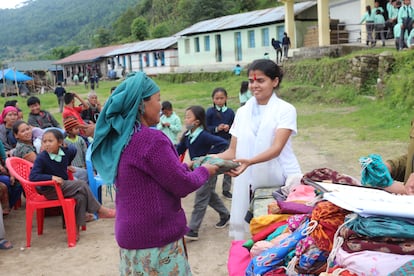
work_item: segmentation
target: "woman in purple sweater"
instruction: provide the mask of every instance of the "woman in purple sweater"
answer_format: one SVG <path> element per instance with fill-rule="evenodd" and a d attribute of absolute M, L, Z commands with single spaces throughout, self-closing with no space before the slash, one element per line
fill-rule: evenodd
<path fill-rule="evenodd" d="M 92 151 L 92 160 L 97 170 L 107 183 L 115 183 L 116 189 L 116 213 L 115 236 L 120 248 L 120 275 L 129 275 L 142 273 L 146 275 L 191 275 L 183 240 L 183 236 L 188 232 L 185 213 L 181 205 L 181 199 L 202 186 L 217 170 L 217 166 L 208 165 L 191 170 L 191 166 L 179 162 L 178 155 L 169 138 L 159 130 L 149 127 L 158 124 L 161 106 L 159 87 L 149 78 L 142 72 L 130 74 L 127 78 L 114 92 L 108 100 L 98 118 Z"/>

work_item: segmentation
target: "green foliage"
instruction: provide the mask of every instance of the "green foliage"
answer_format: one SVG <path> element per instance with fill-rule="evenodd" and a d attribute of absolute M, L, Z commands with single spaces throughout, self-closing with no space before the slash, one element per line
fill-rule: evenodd
<path fill-rule="evenodd" d="M 148 29 L 148 25 L 146 19 L 142 17 L 137 17 L 139 18 L 134 19 L 131 25 L 131 31 L 132 37 L 138 40 L 138 41 L 142 41 L 149 36 Z"/>
<path fill-rule="evenodd" d="M 410 110 L 414 108 L 414 90 L 413 92 L 414 75 L 412 74 L 414 66 L 414 51 L 400 51 L 394 55 L 396 59 L 395 65 L 393 69 L 393 74 L 388 76 L 385 80 L 386 86 L 385 93 L 385 97 L 390 98 L 390 107 L 402 109 L 406 110 Z"/>
<path fill-rule="evenodd" d="M 138 15 L 137 11 L 136 10 L 132 8 L 128 8 L 124 14 L 116 19 L 116 21 L 112 24 L 113 34 L 113 35 L 117 41 L 121 41 L 121 40 L 131 36 L 131 30 L 130 26 L 131 26 L 133 21 Z"/>
<path fill-rule="evenodd" d="M 112 0 L 37 0 L 35 1 L 28 1 L 28 5 L 15 9 L 0 10 L 0 16 L 2 24 L 2 28 L 0 28 L 0 49 L 6 49 L 0 51 L 0 59 L 17 59 L 22 60 L 28 55 L 39 56 L 41 55 L 46 56 L 48 51 L 53 48 L 71 45 L 76 45 L 83 49 L 92 47 L 92 38 L 99 28 L 109 28 L 114 21 L 129 7 L 136 4 L 136 0 L 117 0 L 116 3 Z M 127 25 L 128 30 L 130 25 Z"/>
<path fill-rule="evenodd" d="M 79 46 L 61 46 L 52 49 L 50 55 L 49 54 L 50 59 L 62 59 L 79 51 Z"/>
<path fill-rule="evenodd" d="M 101 47 L 106 46 L 111 44 L 113 40 L 111 31 L 109 29 L 103 28 L 99 28 L 97 32 L 93 37 L 92 39 L 94 47 L 98 48 Z"/>
<path fill-rule="evenodd" d="M 167 23 L 161 23 L 154 27 L 151 33 L 151 37 L 154 38 L 160 38 L 168 36 L 169 32 L 169 28 Z"/>

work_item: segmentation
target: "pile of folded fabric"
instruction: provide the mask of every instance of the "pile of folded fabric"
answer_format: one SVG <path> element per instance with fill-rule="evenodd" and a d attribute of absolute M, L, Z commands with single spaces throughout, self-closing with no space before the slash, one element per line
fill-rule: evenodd
<path fill-rule="evenodd" d="M 229 274 L 232 275 L 247 275 L 251 276 L 264 275 L 268 276 L 275 275 L 414 275 L 414 219 L 385 216 L 372 216 L 366 217 L 360 216 L 348 209 L 334 204 L 321 196 L 322 191 L 305 183 L 304 179 L 310 179 L 317 182 L 331 181 L 335 183 L 357 186 L 362 185 L 355 178 L 324 168 L 312 171 L 300 178 L 288 183 L 272 193 L 274 200 L 270 202 L 268 197 L 258 192 L 262 198 L 266 200 L 267 209 L 260 205 L 260 197 L 253 206 L 261 206 L 261 214 L 251 209 L 253 216 L 250 221 L 251 239 L 244 242 L 242 246 L 249 252 L 250 259 L 243 274 Z"/>

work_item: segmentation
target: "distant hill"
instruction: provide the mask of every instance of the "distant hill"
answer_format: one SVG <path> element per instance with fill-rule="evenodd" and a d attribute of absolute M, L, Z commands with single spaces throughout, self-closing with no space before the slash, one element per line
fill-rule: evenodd
<path fill-rule="evenodd" d="M 109 28 L 114 21 L 129 8 L 134 7 L 140 1 L 134 0 L 27 0 L 25 6 L 17 9 L 12 9 L 0 10 L 0 63 L 6 60 L 33 59 L 44 54 L 54 47 L 65 46 L 78 46 L 82 49 L 91 48 L 91 38 L 99 28 Z"/>
<path fill-rule="evenodd" d="M 199 21 L 237 13 L 277 6 L 282 4 L 274 0 L 134 0 L 26 0 L 24 6 L 16 9 L 0 10 L 0 64 L 18 60 L 59 59 L 78 51 L 91 48 L 134 41 L 167 36 L 171 35 Z M 145 23 L 132 30 L 136 20 Z"/>

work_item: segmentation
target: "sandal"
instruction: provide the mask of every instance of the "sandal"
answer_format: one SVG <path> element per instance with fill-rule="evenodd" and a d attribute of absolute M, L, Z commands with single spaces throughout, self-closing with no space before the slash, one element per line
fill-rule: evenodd
<path fill-rule="evenodd" d="M 5 250 L 13 248 L 13 246 L 11 242 L 5 239 L 1 239 L 3 240 L 0 240 L 0 249 L 5 249 Z"/>

